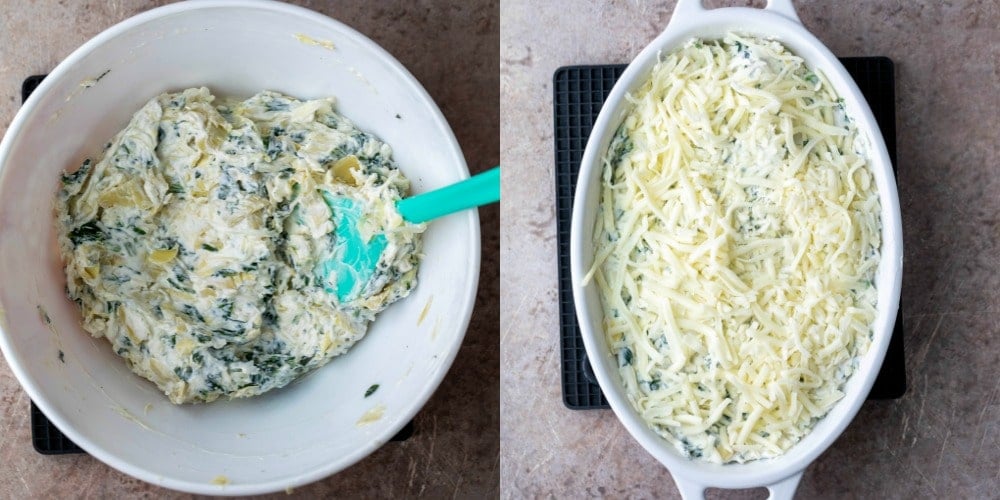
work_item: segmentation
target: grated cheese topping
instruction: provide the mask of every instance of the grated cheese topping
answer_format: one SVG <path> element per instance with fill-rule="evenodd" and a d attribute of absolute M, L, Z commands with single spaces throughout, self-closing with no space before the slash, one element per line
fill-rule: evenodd
<path fill-rule="evenodd" d="M 621 376 L 631 403 L 651 427 L 688 457 L 716 463 L 742 462 L 779 456 L 804 437 L 843 395 L 842 387 L 870 345 L 876 302 L 874 275 L 880 258 L 880 199 L 868 164 L 867 145 L 827 80 L 776 41 L 731 34 L 720 40 L 691 40 L 679 50 L 661 57 L 647 82 L 628 97 L 631 107 L 604 157 L 601 202 L 595 228 L 596 259 L 586 281 L 593 279 L 601 291 L 606 336 L 619 362 Z"/>

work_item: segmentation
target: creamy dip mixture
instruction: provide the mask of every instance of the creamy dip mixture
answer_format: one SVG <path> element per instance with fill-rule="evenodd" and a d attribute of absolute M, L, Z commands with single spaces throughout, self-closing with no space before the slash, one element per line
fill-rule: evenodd
<path fill-rule="evenodd" d="M 57 203 L 57 225 L 69 296 L 81 306 L 84 328 L 96 337 L 105 337 L 134 372 L 154 382 L 174 403 L 207 402 L 222 397 L 248 397 L 281 387 L 343 353 L 363 336 L 376 313 L 409 293 L 416 283 L 422 226 L 404 222 L 394 203 L 408 192 L 409 182 L 394 165 L 390 147 L 333 110 L 334 99 L 301 101 L 267 90 L 244 101 L 228 100 L 218 104 L 206 88 L 193 88 L 152 98 L 107 146 L 101 158 L 63 176 Z M 374 275 L 355 297 L 341 304 L 315 271 L 335 243 L 331 210 L 322 197 L 324 191 L 331 197 L 349 197 L 363 208 L 359 232 L 368 237 L 382 233 L 388 242 Z"/>

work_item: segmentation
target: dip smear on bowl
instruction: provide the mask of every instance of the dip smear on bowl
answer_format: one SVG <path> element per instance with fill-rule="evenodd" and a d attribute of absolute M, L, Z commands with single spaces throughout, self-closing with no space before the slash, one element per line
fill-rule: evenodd
<path fill-rule="evenodd" d="M 229 100 L 217 106 L 206 88 L 196 88 L 152 98 L 106 147 L 102 158 L 63 176 L 57 203 L 57 228 L 69 295 L 81 308 L 84 328 L 96 337 L 105 337 L 134 372 L 152 381 L 175 403 L 212 401 L 220 397 L 250 397 L 286 385 L 296 377 L 325 364 L 362 338 L 375 315 L 415 287 L 422 226 L 404 222 L 394 205 L 409 189 L 409 182 L 393 164 L 390 147 L 333 111 L 333 99 L 302 101 L 265 90 L 244 101 Z M 316 273 L 317 263 L 330 255 L 334 237 L 331 214 L 321 192 L 353 198 L 362 208 L 361 234 L 384 233 L 388 243 L 373 277 L 356 298 L 340 304 Z"/>
<path fill-rule="evenodd" d="M 843 395 L 841 389 L 870 344 L 877 300 L 873 282 L 880 255 L 879 199 L 867 159 L 867 146 L 828 82 L 777 41 L 731 34 L 720 40 L 693 39 L 672 53 L 661 55 L 647 82 L 627 97 L 631 105 L 604 159 L 601 201 L 595 229 L 596 262 L 586 279 L 597 281 L 604 309 L 604 328 L 632 405 L 648 425 L 688 457 L 716 463 L 741 462 L 779 456 L 801 439 Z"/>

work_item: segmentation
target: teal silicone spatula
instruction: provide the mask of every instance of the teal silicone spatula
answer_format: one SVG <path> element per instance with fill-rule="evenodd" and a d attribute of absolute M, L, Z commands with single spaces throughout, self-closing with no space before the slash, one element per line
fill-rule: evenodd
<path fill-rule="evenodd" d="M 371 279 L 387 243 L 384 234 L 377 234 L 365 242 L 358 228 L 362 215 L 361 205 L 349 197 L 336 197 L 323 190 L 322 197 L 331 210 L 334 226 L 335 243 L 330 258 L 321 261 L 316 269 L 317 277 L 328 292 L 335 293 L 341 303 L 354 300 Z M 403 219 L 411 223 L 421 223 L 465 209 L 497 202 L 500 198 L 500 168 L 499 166 L 457 183 L 429 192 L 397 201 L 396 207 Z"/>

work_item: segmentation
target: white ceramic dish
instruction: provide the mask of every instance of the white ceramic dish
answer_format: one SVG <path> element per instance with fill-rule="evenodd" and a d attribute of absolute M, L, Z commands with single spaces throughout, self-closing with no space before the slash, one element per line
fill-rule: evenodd
<path fill-rule="evenodd" d="M 0 347 L 23 388 L 58 428 L 90 454 L 129 475 L 169 488 L 203 494 L 257 494 L 303 485 L 346 468 L 382 445 L 413 417 L 442 380 L 461 344 L 473 307 L 480 257 L 478 216 L 472 210 L 434 221 L 426 232 L 418 286 L 410 297 L 388 308 L 371 327 L 368 336 L 344 356 L 286 388 L 256 398 L 192 406 L 174 406 L 151 384 L 131 373 L 105 340 L 94 339 L 80 328 L 78 309 L 64 296 L 64 280 L 54 239 L 52 209 L 60 172 L 97 153 L 143 103 L 161 92 L 206 84 L 216 95 L 248 96 L 267 88 L 301 98 L 338 97 L 338 111 L 391 144 L 397 164 L 412 181 L 414 192 L 424 192 L 468 177 L 468 171 L 459 147 L 443 115 L 418 82 L 387 52 L 349 27 L 309 10 L 272 2 L 206 1 L 171 5 L 138 15 L 104 31 L 74 52 L 47 77 L 16 116 L 0 146 L 0 313 Z M 333 49 L 301 42 L 295 34 L 333 42 Z M 367 399 L 363 393 L 374 383 L 381 387 Z M 373 417 L 383 414 L 367 425 L 357 424 L 366 414 Z M 40 309 L 51 319 L 51 326 L 42 322 Z M 431 305 L 425 319 L 418 319 L 427 304 Z"/>
<path fill-rule="evenodd" d="M 801 25 L 790 0 L 770 0 L 766 9 L 732 8 L 705 10 L 699 0 L 680 0 L 666 29 L 635 58 L 612 90 L 595 124 L 583 157 L 575 199 L 571 233 L 571 264 L 574 286 L 574 300 L 587 352 L 601 387 L 615 413 L 627 429 L 642 446 L 668 468 L 685 498 L 701 498 L 706 487 L 739 488 L 767 486 L 774 498 L 791 498 L 804 469 L 838 437 L 855 415 L 868 393 L 883 361 L 897 313 L 902 271 L 902 229 L 896 184 L 884 141 L 869 107 L 854 82 L 833 54 Z M 609 350 L 602 327 L 603 313 L 596 285 L 579 286 L 593 261 L 592 235 L 599 198 L 601 160 L 628 107 L 624 97 L 647 78 L 660 52 L 669 52 L 693 37 L 719 38 L 731 31 L 757 34 L 779 40 L 813 67 L 821 70 L 846 102 L 848 113 L 857 121 L 859 130 L 872 144 L 871 163 L 881 202 L 882 240 L 882 259 L 877 273 L 878 303 L 873 343 L 845 388 L 846 395 L 804 439 L 779 458 L 742 464 L 716 465 L 689 460 L 676 451 L 645 424 L 629 403 L 620 380 L 616 360 Z"/>

